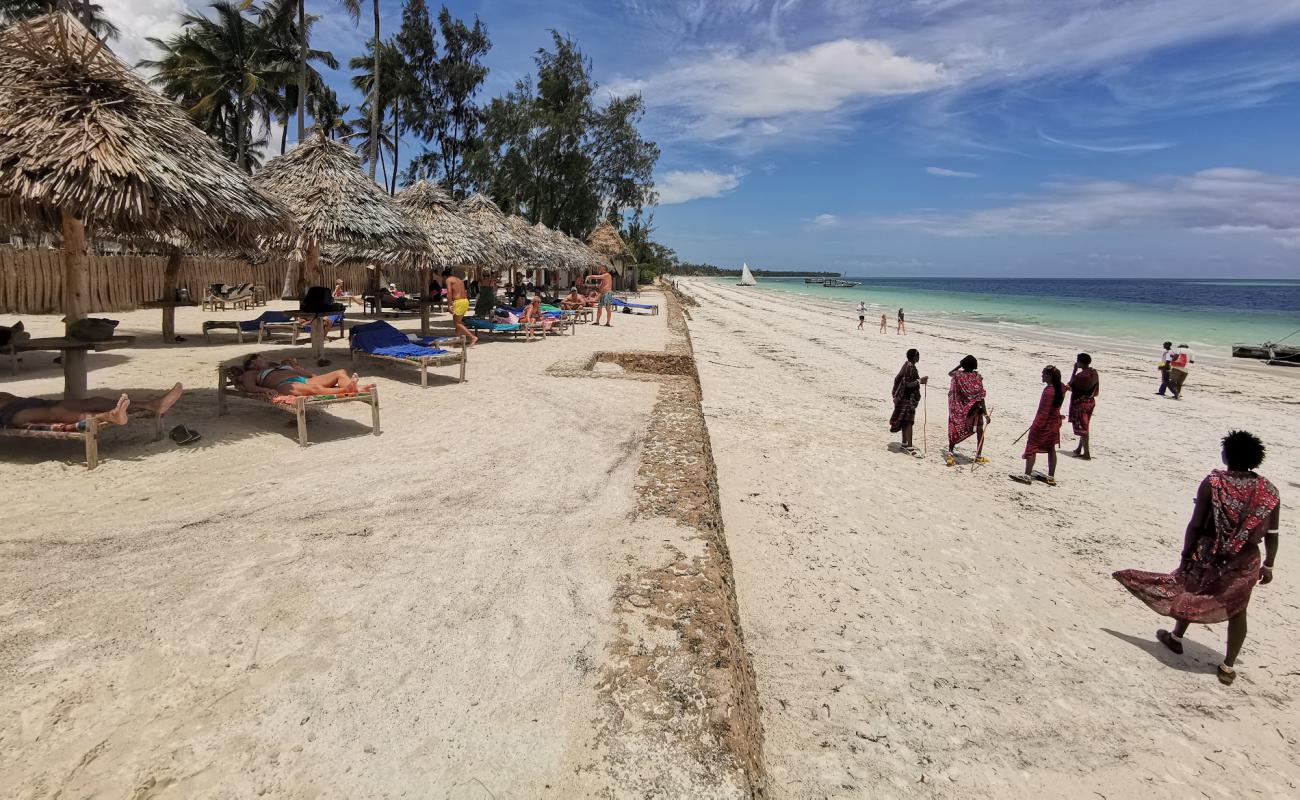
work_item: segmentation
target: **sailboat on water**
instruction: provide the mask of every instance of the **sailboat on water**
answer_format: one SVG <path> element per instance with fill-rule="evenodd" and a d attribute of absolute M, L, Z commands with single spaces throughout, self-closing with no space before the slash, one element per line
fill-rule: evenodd
<path fill-rule="evenodd" d="M 738 286 L 756 286 L 757 282 L 747 263 L 742 263 L 742 272 Z"/>

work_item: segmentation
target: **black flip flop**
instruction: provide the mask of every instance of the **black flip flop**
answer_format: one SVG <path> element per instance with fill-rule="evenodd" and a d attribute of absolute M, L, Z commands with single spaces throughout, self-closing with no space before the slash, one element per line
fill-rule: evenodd
<path fill-rule="evenodd" d="M 1156 634 L 1158 641 L 1175 654 L 1183 654 L 1183 646 L 1181 642 L 1174 638 L 1171 632 L 1167 630 L 1159 629 Z"/>
<path fill-rule="evenodd" d="M 169 435 L 172 440 L 179 445 L 187 445 L 201 439 L 201 435 L 197 432 L 184 425 L 178 425 L 171 430 Z"/>
<path fill-rule="evenodd" d="M 1222 663 L 1216 667 L 1216 672 L 1219 682 L 1226 686 L 1230 686 L 1235 681 L 1236 675 L 1235 669 L 1226 667 Z"/>

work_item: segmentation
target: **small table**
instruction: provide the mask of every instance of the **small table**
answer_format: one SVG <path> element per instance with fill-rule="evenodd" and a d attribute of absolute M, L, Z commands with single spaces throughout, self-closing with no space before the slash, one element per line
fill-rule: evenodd
<path fill-rule="evenodd" d="M 107 340 L 91 341 L 68 337 L 57 337 L 35 338 L 14 344 L 14 351 L 19 352 L 61 350 L 65 380 L 64 399 L 80 399 L 87 394 L 87 378 L 86 353 L 91 350 L 98 352 L 130 346 L 135 342 L 135 336 L 115 336 Z"/>
<path fill-rule="evenodd" d="M 182 301 L 158 300 L 143 303 L 140 308 L 149 309 L 162 309 L 162 333 L 164 341 L 171 343 L 176 340 L 175 329 L 175 309 L 179 307 L 199 307 L 199 301 Z"/>

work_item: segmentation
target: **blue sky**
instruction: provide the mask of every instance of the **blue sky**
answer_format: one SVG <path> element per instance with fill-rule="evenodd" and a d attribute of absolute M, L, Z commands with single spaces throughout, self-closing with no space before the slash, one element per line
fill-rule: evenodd
<path fill-rule="evenodd" d="M 448 2 L 457 16 L 482 18 L 493 40 L 486 97 L 502 92 L 532 69 L 531 55 L 549 42 L 549 27 L 572 35 L 592 59 L 603 92 L 641 92 L 649 108 L 644 130 L 664 151 L 656 178 L 663 202 L 654 212 L 659 238 L 689 260 L 779 268 L 825 268 L 858 275 L 959 275 L 1300 277 L 1300 0 L 569 0 L 565 2 Z M 169 33 L 187 0 L 105 0 L 125 34 L 116 49 L 130 59 L 146 53 L 143 36 Z M 346 61 L 369 35 L 366 15 L 358 32 L 336 2 L 308 1 L 309 11 L 324 17 L 316 42 Z M 380 2 L 386 35 L 398 28 L 400 2 Z"/>

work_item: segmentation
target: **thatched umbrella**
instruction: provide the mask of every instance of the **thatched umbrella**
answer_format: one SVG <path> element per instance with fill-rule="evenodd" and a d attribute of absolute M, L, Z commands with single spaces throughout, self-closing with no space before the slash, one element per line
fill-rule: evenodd
<path fill-rule="evenodd" d="M 393 262 L 425 253 L 428 248 L 423 232 L 397 203 L 362 171 L 360 159 L 348 146 L 319 133 L 269 161 L 253 178 L 254 184 L 285 203 L 299 230 L 290 245 L 303 256 L 303 279 L 321 281 L 320 248 L 328 245 L 333 256 L 342 260 L 377 260 Z"/>
<path fill-rule="evenodd" d="M 507 221 L 505 216 L 491 200 L 479 193 L 475 193 L 459 203 L 459 210 L 463 217 L 472 225 L 477 237 L 491 255 L 491 263 L 499 266 L 518 262 L 529 254 L 526 242 L 522 241 Z"/>
<path fill-rule="evenodd" d="M 436 268 L 451 268 L 465 265 L 486 263 L 491 257 L 489 250 L 478 237 L 475 228 L 460 215 L 450 194 L 437 184 L 422 180 L 405 188 L 397 194 L 396 201 L 421 228 L 427 243 L 427 252 L 416 261 L 421 264 L 422 287 L 430 286 L 429 271 Z M 425 298 L 421 305 L 422 334 L 428 335 L 430 298 Z"/>
<path fill-rule="evenodd" d="M 65 308 L 68 326 L 87 315 L 90 308 L 86 234 L 190 242 L 239 243 L 284 231 L 291 225 L 281 204 L 257 191 L 180 109 L 153 90 L 70 15 L 57 11 L 0 30 L 0 225 L 13 229 L 60 231 L 65 254 Z M 65 395 L 75 398 L 86 393 L 85 350 L 73 348 L 65 352 Z M 177 246 L 168 270 L 174 280 L 181 253 Z"/>

